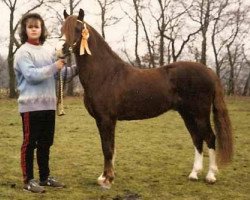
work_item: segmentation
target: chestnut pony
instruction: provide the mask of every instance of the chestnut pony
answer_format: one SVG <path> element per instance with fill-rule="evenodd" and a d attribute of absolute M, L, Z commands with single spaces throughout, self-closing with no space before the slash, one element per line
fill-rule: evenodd
<path fill-rule="evenodd" d="M 213 184 L 216 180 L 216 176 L 217 169 L 215 148 L 217 139 L 219 159 L 222 164 L 227 163 L 231 160 L 233 152 L 233 147 L 231 125 L 227 110 L 223 96 L 223 89 L 219 79 L 213 71 L 200 63 L 190 62 L 177 62 L 164 66 L 152 69 L 140 69 L 131 66 L 120 58 L 109 46 L 95 29 L 83 21 L 84 15 L 84 11 L 80 9 L 78 16 L 69 16 L 65 10 L 64 15 L 65 20 L 62 28 L 62 32 L 64 40 L 60 48 L 56 49 L 63 55 L 67 55 L 72 47 L 79 70 L 79 77 L 84 90 L 84 101 L 86 108 L 91 116 L 96 120 L 96 124 L 99 130 L 104 158 L 104 167 L 103 172 L 98 179 L 98 183 L 105 188 L 110 188 L 115 176 L 114 171 L 115 137 L 115 128 L 117 120 L 138 120 L 150 118 L 158 116 L 166 112 L 171 109 L 177 111 L 183 119 L 192 139 L 195 148 L 195 152 L 193 168 L 189 176 L 190 180 L 198 180 L 198 172 L 203 168 L 203 141 L 205 141 L 208 147 L 209 161 L 209 167 L 206 181 Z M 85 39 L 85 45 L 87 44 L 90 52 L 80 53 L 81 44 L 83 39 L 82 32 L 88 30 L 89 38 Z M 216 135 L 216 137 L 211 127 L 210 116 L 211 109 L 213 112 L 213 118 Z"/>

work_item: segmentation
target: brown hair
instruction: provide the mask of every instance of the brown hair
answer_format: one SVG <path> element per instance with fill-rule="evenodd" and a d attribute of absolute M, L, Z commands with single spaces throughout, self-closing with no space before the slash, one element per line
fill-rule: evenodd
<path fill-rule="evenodd" d="M 41 23 L 41 28 L 42 30 L 41 35 L 39 39 L 39 40 L 42 45 L 45 41 L 47 37 L 47 29 L 46 29 L 44 21 L 40 15 L 36 13 L 30 13 L 26 14 L 22 17 L 21 22 L 21 27 L 19 35 L 21 40 L 22 45 L 23 44 L 27 41 L 28 37 L 26 31 L 26 25 L 28 20 L 30 19 L 39 20 Z"/>

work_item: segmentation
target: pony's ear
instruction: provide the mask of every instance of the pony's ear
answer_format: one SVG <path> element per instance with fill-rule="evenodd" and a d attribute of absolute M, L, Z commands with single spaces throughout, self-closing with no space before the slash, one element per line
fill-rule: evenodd
<path fill-rule="evenodd" d="M 63 15 L 64 15 L 64 19 L 65 19 L 70 15 L 65 11 L 67 10 L 64 10 Z"/>
<path fill-rule="evenodd" d="M 78 20 L 83 21 L 84 16 L 84 12 L 83 9 L 80 9 L 79 12 L 78 19 L 77 17 Z"/>

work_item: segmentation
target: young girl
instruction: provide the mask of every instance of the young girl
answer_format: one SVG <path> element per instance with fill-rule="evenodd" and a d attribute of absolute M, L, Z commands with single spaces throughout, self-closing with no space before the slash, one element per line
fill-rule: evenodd
<path fill-rule="evenodd" d="M 21 28 L 20 35 L 22 46 L 19 48 L 15 58 L 15 70 L 17 82 L 17 86 L 19 93 L 18 104 L 22 119 L 23 133 L 23 143 L 21 149 L 21 165 L 24 183 L 24 190 L 39 193 L 45 192 L 44 186 L 49 186 L 61 188 L 65 186 L 50 176 L 49 162 L 50 148 L 53 143 L 55 124 L 56 96 L 55 85 L 56 83 L 55 78 L 58 71 L 64 67 L 64 60 L 60 59 L 55 62 L 54 54 L 49 52 L 44 46 L 42 46 L 46 38 L 46 29 L 42 18 L 39 14 L 33 13 L 24 16 L 21 21 Z M 40 182 L 39 183 L 34 180 L 33 169 L 34 149 L 36 149 L 38 167 L 39 169 Z M 77 72 L 76 67 L 73 67 L 73 70 L 68 70 L 67 76 L 74 76 Z"/>

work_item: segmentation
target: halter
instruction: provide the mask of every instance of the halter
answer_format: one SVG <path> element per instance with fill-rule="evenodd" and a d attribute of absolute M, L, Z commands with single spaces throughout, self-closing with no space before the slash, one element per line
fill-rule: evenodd
<path fill-rule="evenodd" d="M 83 21 L 77 19 L 77 23 L 78 22 L 82 24 L 84 25 L 82 26 L 86 26 L 85 22 L 84 24 Z M 77 43 L 79 40 L 79 38 L 73 45 L 73 47 L 75 47 Z M 69 47 L 69 51 L 70 49 L 72 47 Z"/>
<path fill-rule="evenodd" d="M 81 55 L 85 54 L 85 50 L 87 54 L 92 55 L 88 45 L 89 31 L 87 28 L 86 23 L 85 23 L 82 21 L 78 20 L 76 21 L 80 23 L 84 26 L 83 27 L 81 31 L 81 35 L 82 35 L 81 39 L 80 48 L 80 55 Z M 73 45 L 73 49 L 79 41 L 80 38 L 78 38 L 78 39 Z"/>

